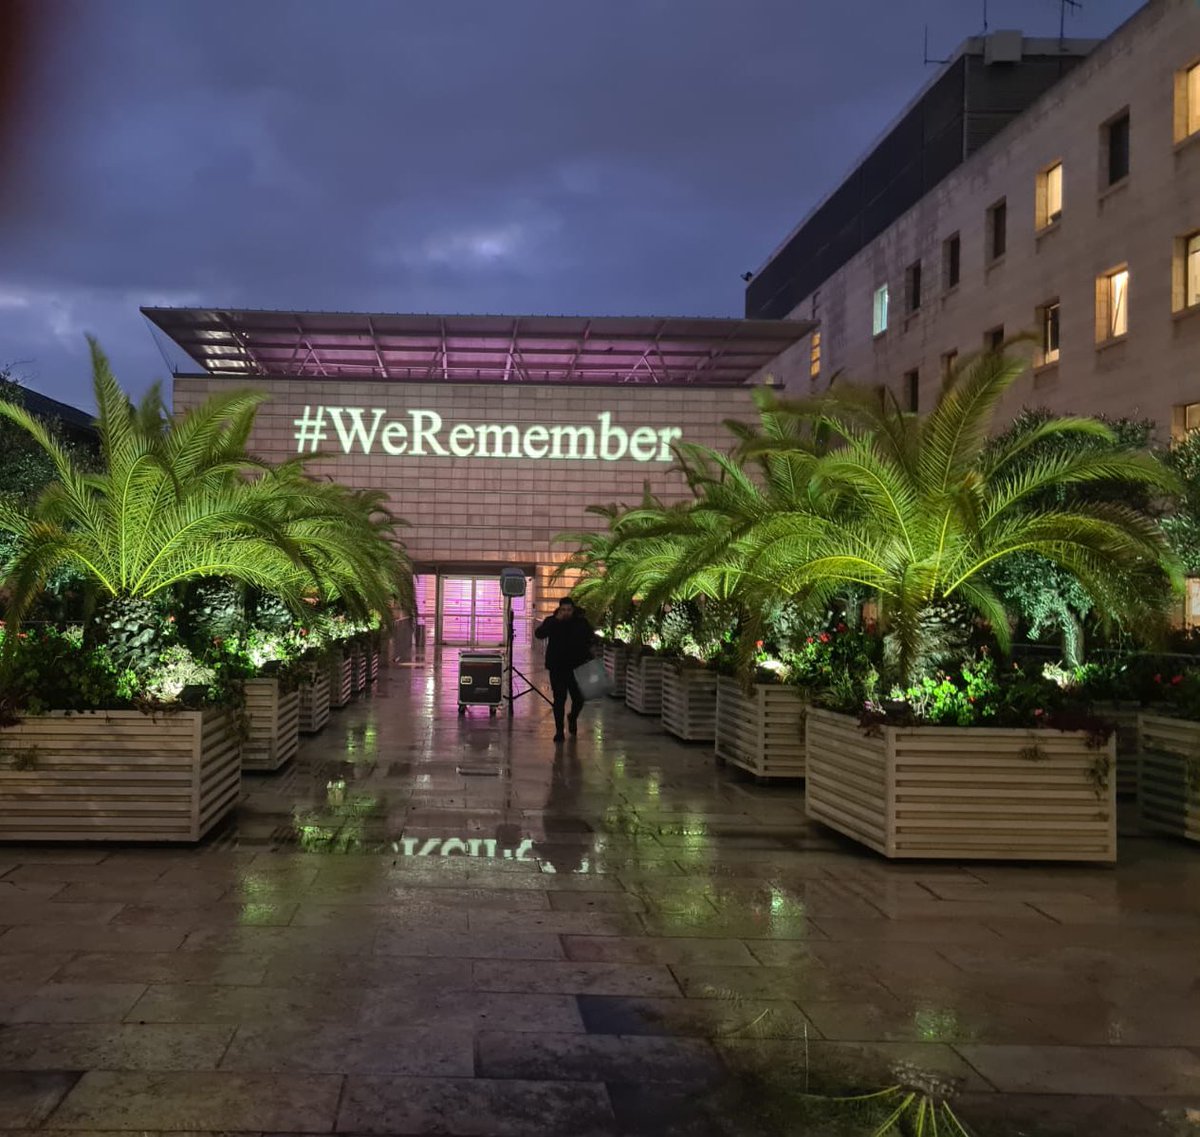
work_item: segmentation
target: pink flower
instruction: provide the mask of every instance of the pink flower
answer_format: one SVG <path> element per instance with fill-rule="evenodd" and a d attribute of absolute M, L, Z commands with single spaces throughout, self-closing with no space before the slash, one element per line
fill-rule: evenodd
<path fill-rule="evenodd" d="M 810 636 L 806 638 L 806 644 L 810 645 L 814 643 L 814 638 Z"/>
<path fill-rule="evenodd" d="M 756 648 L 760 651 L 763 647 L 764 641 L 760 639 L 756 641 Z"/>
<path fill-rule="evenodd" d="M 1181 684 L 1183 680 L 1183 677 L 1180 673 L 1176 675 L 1171 678 L 1171 685 L 1177 685 Z"/>
<path fill-rule="evenodd" d="M 1039 717 L 1044 714 L 1044 710 L 1041 708 L 1036 708 L 1033 713 L 1035 717 Z"/>

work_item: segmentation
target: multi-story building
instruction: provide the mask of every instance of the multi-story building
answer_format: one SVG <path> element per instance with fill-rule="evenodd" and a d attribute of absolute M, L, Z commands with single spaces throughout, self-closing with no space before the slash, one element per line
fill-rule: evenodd
<path fill-rule="evenodd" d="M 913 410 L 930 403 L 949 365 L 1024 332 L 1032 336 L 1033 366 L 1013 390 L 1009 412 L 1027 404 L 1066 412 L 1154 418 L 1162 433 L 1200 427 L 1200 5 L 1194 0 L 1152 0 L 1102 42 L 1030 40 L 1010 31 L 968 40 L 852 173 L 787 239 L 748 284 L 746 315 L 814 318 L 819 326 L 772 365 L 777 381 L 794 393 L 823 389 L 837 371 L 854 381 L 889 384 Z"/>

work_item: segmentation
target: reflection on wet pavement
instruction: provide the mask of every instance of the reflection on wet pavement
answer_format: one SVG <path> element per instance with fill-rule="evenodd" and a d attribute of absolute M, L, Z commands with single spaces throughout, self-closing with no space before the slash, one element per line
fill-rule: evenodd
<path fill-rule="evenodd" d="M 0 848 L 0 1129 L 378 1133 L 547 1134 L 822 1132 L 755 1109 L 755 1101 L 787 1101 L 783 1074 L 802 1068 L 804 1083 L 865 1090 L 888 1085 L 897 1065 L 955 1086 L 962 1114 L 984 1133 L 1154 1133 L 1158 1112 L 1200 1106 L 1200 854 L 1186 846 L 1130 836 L 1118 868 L 894 865 L 856 849 L 805 820 L 800 786 L 759 786 L 718 767 L 706 747 L 681 745 L 610 699 L 588 707 L 577 740 L 555 748 L 547 707 L 526 698 L 513 718 L 455 714 L 453 674 L 431 665 L 386 671 L 378 693 L 344 710 L 279 774 L 247 776 L 236 819 L 199 849 Z"/>

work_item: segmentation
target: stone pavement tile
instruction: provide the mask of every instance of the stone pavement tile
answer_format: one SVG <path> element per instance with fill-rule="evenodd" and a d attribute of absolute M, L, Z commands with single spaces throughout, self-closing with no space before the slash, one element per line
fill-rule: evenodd
<path fill-rule="evenodd" d="M 467 933 L 411 932 L 381 928 L 375 942 L 375 952 L 383 955 L 494 959 L 563 959 L 563 949 L 558 935 L 550 933 L 522 933 L 506 931 L 472 931 Z"/>
<path fill-rule="evenodd" d="M 986 941 L 997 942 L 1000 934 L 988 926 L 970 919 L 956 919 L 952 918 L 860 920 L 822 917 L 815 921 L 827 939 L 857 942 L 877 940 L 914 943 L 932 943 L 937 945 Z M 1029 925 L 1024 925 L 1026 933 L 1032 937 L 1038 933 L 1029 930 Z M 1053 927 L 1049 921 L 1043 921 L 1048 929 Z"/>
<path fill-rule="evenodd" d="M 850 1043 L 818 1039 L 800 1040 L 760 1040 L 731 1039 L 715 1041 L 716 1049 L 731 1070 L 756 1074 L 764 1071 L 804 1073 L 805 1069 L 823 1085 L 841 1085 L 846 1093 L 881 1088 L 916 1073 L 932 1076 L 953 1086 L 956 1092 L 988 1093 L 993 1088 L 950 1045 L 929 1042 L 909 1043 Z"/>
<path fill-rule="evenodd" d="M 615 912 L 557 911 L 518 913 L 493 910 L 472 910 L 469 915 L 470 930 L 474 934 L 502 935 L 510 932 L 582 935 L 636 935 L 642 929 L 635 914 Z"/>
<path fill-rule="evenodd" d="M 364 1025 L 321 1024 L 317 1029 L 306 1023 L 241 1025 L 220 1064 L 222 1070 L 246 1072 L 383 1074 L 472 1078 L 474 1070 L 474 1031 L 440 1024 L 435 1027 L 405 1026 L 393 1029 Z"/>
<path fill-rule="evenodd" d="M 477 1074 L 484 1078 L 519 1078 L 535 1080 L 596 1080 L 606 1082 L 636 1082 L 707 1085 L 723 1076 L 721 1064 L 709 1042 L 700 1039 L 638 1036 L 553 1034 L 521 1035 L 500 1031 L 486 1031 L 477 1036 Z"/>
<path fill-rule="evenodd" d="M 477 961 L 473 963 L 474 984 L 477 990 L 503 992 L 586 993 L 609 995 L 637 995 L 675 997 L 681 994 L 680 989 L 669 969 L 665 965 L 526 961 Z"/>
<path fill-rule="evenodd" d="M 34 1128 L 40 1126 L 75 1084 L 79 1076 L 76 1072 L 53 1071 L 45 1072 L 10 1072 L 0 1070 L 0 1127 L 11 1129 Z"/>
<path fill-rule="evenodd" d="M 30 880 L 63 882 L 100 880 L 117 882 L 152 881 L 162 876 L 167 870 L 167 863 L 158 860 L 142 862 L 141 867 L 102 861 L 105 853 L 91 854 L 80 850 L 78 861 L 73 856 L 55 855 L 59 851 L 46 849 L 37 854 L 21 855 L 19 866 L 5 874 L 5 880 Z"/>
<path fill-rule="evenodd" d="M 265 982 L 267 961 L 265 957 L 233 953 L 174 952 L 89 952 L 76 955 L 54 978 L 59 981 L 96 983 L 109 982 L 156 984 L 203 983 L 225 985 L 255 985 Z M 4 956 L 0 956 L 0 971 Z"/>
<path fill-rule="evenodd" d="M 371 952 L 375 943 L 376 930 L 374 926 L 364 928 L 348 922 L 324 928 L 307 928 L 251 925 L 201 928 L 187 933 L 181 950 L 208 952 L 229 952 L 261 955 L 284 952 L 304 952 L 318 954 L 366 954 Z"/>
<path fill-rule="evenodd" d="M 47 981 L 72 958 L 69 952 L 46 953 L 40 952 L 16 952 L 0 954 L 0 984 L 19 984 L 38 985 Z"/>
<path fill-rule="evenodd" d="M 710 1094 L 697 1093 L 695 1086 L 630 1082 L 611 1082 L 608 1086 L 609 1097 L 622 1137 L 743 1137 L 747 1132 L 738 1121 L 736 1127 L 725 1118 L 714 1116 L 715 1110 Z"/>
<path fill-rule="evenodd" d="M 4 897 L 3 917 L 6 924 L 12 926 L 28 925 L 49 926 L 107 924 L 123 907 L 118 903 L 101 903 L 87 902 L 73 903 L 29 897 Z"/>
<path fill-rule="evenodd" d="M 1097 1094 L 1147 1096 L 1200 1094 L 1200 1055 L 1183 1048 L 1159 1047 L 998 1045 L 963 1045 L 955 1047 L 968 1062 L 1003 1093 Z"/>
<path fill-rule="evenodd" d="M 881 910 L 889 919 L 908 922 L 934 920 L 993 924 L 999 921 L 1014 923 L 1026 922 L 1039 927 L 1052 926 L 1055 922 L 1053 918 L 1038 910 L 1032 904 L 1019 899 L 1001 900 L 942 900 L 931 897 L 925 900 L 903 900 L 882 906 Z"/>
<path fill-rule="evenodd" d="M 363 895 L 361 902 L 368 904 L 381 904 L 406 910 L 436 911 L 440 909 L 498 909 L 506 911 L 527 911 L 546 910 L 552 906 L 546 892 L 541 890 L 492 889 L 464 886 L 459 888 L 414 888 L 390 886 L 382 890 L 379 900 L 369 895 Z M 338 903 L 310 893 L 307 898 L 312 903 Z M 553 887 L 548 880 L 544 887 Z"/>
<path fill-rule="evenodd" d="M 541 1032 L 581 1033 L 585 1029 L 575 997 L 565 994 L 504 993 L 451 990 L 441 991 L 427 987 L 420 989 L 397 991 L 385 988 L 374 989 L 363 994 L 361 1011 L 353 1021 L 364 1026 L 393 1028 L 420 1027 L 462 1030 L 490 1028 L 516 1032 Z"/>
<path fill-rule="evenodd" d="M 223 883 L 191 882 L 184 884 L 163 884 L 156 880 L 135 880 L 95 879 L 61 884 L 62 891 L 55 896 L 59 900 L 75 902 L 118 902 L 129 905 L 155 905 L 179 908 L 193 908 L 216 903 L 230 890 Z"/>
<path fill-rule="evenodd" d="M 732 994 L 742 998 L 791 999 L 802 1003 L 856 1000 L 888 995 L 888 991 L 868 973 L 859 969 L 830 967 L 817 963 L 809 966 L 794 965 L 781 967 L 758 966 L 750 967 L 675 964 L 670 968 L 688 998 L 722 998 Z"/>
<path fill-rule="evenodd" d="M 757 962 L 746 944 L 736 939 L 716 939 L 643 935 L 636 937 L 612 937 L 564 936 L 562 940 L 568 959 L 583 962 L 644 963 L 702 963 L 752 966 Z"/>
<path fill-rule="evenodd" d="M 464 1079 L 373 1078 L 349 1076 L 336 1121 L 338 1132 L 372 1134 L 443 1134 L 454 1137 L 607 1137 L 615 1132 L 615 1121 L 604 1086 L 595 1082 L 583 1082 Z"/>
<path fill-rule="evenodd" d="M 578 871 L 568 874 L 557 871 L 550 871 L 554 866 L 542 866 L 535 874 L 511 874 L 488 877 L 473 876 L 468 878 L 471 887 L 518 891 L 599 892 L 623 891 L 624 887 L 617 874 L 591 871 Z"/>
<path fill-rule="evenodd" d="M 365 904 L 354 905 L 301 903 L 291 924 L 298 927 L 326 927 L 349 921 L 357 925 L 406 931 L 431 931 L 453 933 L 465 933 L 468 928 L 467 908 L 457 909 L 441 905 L 433 907 L 401 901 L 397 903 Z"/>
<path fill-rule="evenodd" d="M 92 1071 L 85 1074 L 55 1112 L 52 1121 L 54 1129 L 120 1130 L 250 1131 L 284 1133 L 326 1133 L 332 1131 L 342 1080 L 340 1076 L 313 1075 L 243 1074 L 228 1072 L 155 1073 Z"/>
<path fill-rule="evenodd" d="M 1100 924 L 1119 925 L 1124 929 L 1171 929 L 1190 932 L 1200 937 L 1200 911 L 1170 911 L 1148 910 L 1133 906 L 1105 903 L 1045 903 L 1032 896 L 1030 904 L 1051 919 L 1066 925 L 1084 924 L 1093 925 Z"/>
<path fill-rule="evenodd" d="M 720 912 L 707 913 L 700 911 L 673 914 L 650 912 L 641 917 L 646 931 L 651 935 L 662 936 L 752 940 L 759 939 L 787 939 L 826 938 L 826 934 L 816 922 L 794 911 L 775 916 L 769 910 L 756 919 L 747 916 Z M 879 923 L 886 922 L 880 916 Z"/>
<path fill-rule="evenodd" d="M 221 986 L 194 983 L 152 985 L 128 1012 L 127 1021 L 133 1022 L 234 1024 L 261 1021 L 283 1023 L 306 1022 L 354 1022 L 361 1012 L 363 995 L 355 989 L 323 987 L 306 989 L 295 987 Z"/>
<path fill-rule="evenodd" d="M 84 897 L 73 897 L 65 895 L 69 887 L 66 881 L 13 879 L 0 879 L 0 912 L 6 911 L 7 905 L 18 899 L 49 899 L 55 897 L 68 900 L 83 899 L 91 899 Z"/>
<path fill-rule="evenodd" d="M 647 902 L 638 895 L 631 892 L 570 892 L 554 891 L 547 894 L 550 908 L 555 911 L 564 912 L 644 912 L 647 908 Z"/>
<path fill-rule="evenodd" d="M 805 966 L 815 963 L 831 968 L 866 972 L 882 982 L 911 983 L 919 981 L 949 982 L 958 977 L 961 969 L 944 957 L 934 945 L 921 943 L 885 942 L 857 942 L 816 940 L 794 941 L 775 941 L 753 940 L 746 944 L 759 963 L 771 967 Z"/>
<path fill-rule="evenodd" d="M 113 925 L 120 925 L 180 928 L 188 930 L 230 926 L 283 926 L 291 923 L 298 907 L 296 903 L 278 904 L 253 901 L 238 903 L 223 903 L 193 907 L 180 907 L 160 905 L 126 905 L 113 920 Z"/>
<path fill-rule="evenodd" d="M 100 926 L 82 926 L 67 928 L 51 926 L 24 926 L 11 928 L 0 937 L 0 953 L 21 952 L 60 952 L 64 949 L 119 953 L 134 952 L 169 952 L 181 947 L 187 934 L 185 929 L 163 928 L 108 924 Z"/>
<path fill-rule="evenodd" d="M 233 1034 L 233 1028 L 228 1026 L 105 1024 L 39 1024 L 0 1027 L 0 1068 L 30 1070 L 207 1070 L 215 1069 Z"/>
<path fill-rule="evenodd" d="M 1042 1137 L 1152 1137 L 1171 1137 L 1170 1131 L 1159 1127 L 1154 1111 L 1128 1097 L 1104 1096 L 985 1094 L 966 1093 L 951 1103 L 960 1119 L 970 1126 L 972 1134 L 978 1137 L 1007 1137 L 1027 1133 Z"/>
<path fill-rule="evenodd" d="M 820 1034 L 794 1003 L 780 999 L 717 999 L 615 997 L 580 994 L 578 1002 L 588 1034 L 673 1036 L 712 1038 L 752 1037 L 771 1038 L 800 1038 Z"/>
<path fill-rule="evenodd" d="M 119 1023 L 147 989 L 141 984 L 109 983 L 49 983 L 28 990 L 25 998 L 14 1002 L 8 1014 L 9 1023 Z"/>
<path fill-rule="evenodd" d="M 266 957 L 266 973 L 262 982 L 269 986 L 293 986 L 384 987 L 407 989 L 431 986 L 441 990 L 473 990 L 472 960 L 453 958 L 346 955 L 309 955 L 300 952 Z"/>

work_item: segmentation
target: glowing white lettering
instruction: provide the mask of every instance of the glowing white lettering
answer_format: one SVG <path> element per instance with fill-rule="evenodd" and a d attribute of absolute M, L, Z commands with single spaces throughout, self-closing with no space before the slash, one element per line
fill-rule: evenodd
<path fill-rule="evenodd" d="M 477 453 L 479 457 L 520 457 L 519 439 L 517 427 L 512 425 L 482 425 L 477 428 L 478 436 L 478 448 Z M 488 443 L 489 437 L 492 441 L 490 452 Z M 507 453 L 503 448 L 507 444 Z"/>
<path fill-rule="evenodd" d="M 412 426 L 412 439 L 411 454 L 418 456 L 426 454 L 424 446 L 427 442 L 432 453 L 443 456 L 447 453 L 436 439 L 436 434 L 442 429 L 442 420 L 440 415 L 433 411 L 415 410 L 411 412 Z"/>
<path fill-rule="evenodd" d="M 449 446 L 452 454 L 458 457 L 472 457 L 475 439 L 475 431 L 470 425 L 459 423 L 452 428 L 449 435 Z"/>
<path fill-rule="evenodd" d="M 389 455 L 399 455 L 404 453 L 407 445 L 407 427 L 404 423 L 396 422 L 391 422 L 384 428 L 381 438 L 383 448 Z"/>

